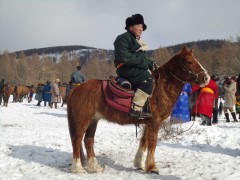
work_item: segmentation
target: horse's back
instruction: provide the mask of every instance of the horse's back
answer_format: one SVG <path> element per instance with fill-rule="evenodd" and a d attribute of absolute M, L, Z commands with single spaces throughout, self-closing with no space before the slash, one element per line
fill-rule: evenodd
<path fill-rule="evenodd" d="M 93 105 L 92 103 L 97 101 L 101 95 L 102 94 L 101 92 L 102 82 L 101 80 L 93 79 L 94 80 L 89 80 L 74 88 L 69 92 L 68 99 L 68 103 L 67 103 L 69 107 L 73 105 L 81 106 L 86 106 L 85 108 Z"/>

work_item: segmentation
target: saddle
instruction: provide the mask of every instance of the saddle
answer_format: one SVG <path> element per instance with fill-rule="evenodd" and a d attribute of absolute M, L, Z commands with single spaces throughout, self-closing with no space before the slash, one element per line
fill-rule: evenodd
<path fill-rule="evenodd" d="M 112 107 L 121 111 L 128 113 L 131 111 L 131 107 L 133 96 L 134 98 L 135 91 L 131 89 L 131 83 L 125 79 L 117 77 L 118 78 L 116 78 L 112 76 L 107 80 L 103 80 L 103 86 L 102 86 L 105 97 L 106 102 Z"/>

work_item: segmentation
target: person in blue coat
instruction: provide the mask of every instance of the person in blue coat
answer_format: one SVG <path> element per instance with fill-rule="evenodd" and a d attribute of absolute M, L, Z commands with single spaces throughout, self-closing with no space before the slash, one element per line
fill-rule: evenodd
<path fill-rule="evenodd" d="M 189 99 L 189 95 L 191 92 L 191 85 L 189 83 L 185 83 L 185 84 L 179 97 L 174 107 L 173 108 L 170 120 L 174 122 L 186 122 L 190 121 L 190 112 Z"/>
<path fill-rule="evenodd" d="M 46 85 L 44 85 L 43 91 L 43 95 L 42 95 L 44 103 L 44 106 L 46 106 L 47 101 L 49 106 L 50 106 L 51 102 L 51 88 L 50 81 L 48 81 L 47 80 Z"/>

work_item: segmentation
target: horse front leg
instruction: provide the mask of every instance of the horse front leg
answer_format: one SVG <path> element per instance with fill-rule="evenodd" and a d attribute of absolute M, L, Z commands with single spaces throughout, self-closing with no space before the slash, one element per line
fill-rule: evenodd
<path fill-rule="evenodd" d="M 157 143 L 157 137 L 159 128 L 154 125 L 150 125 L 146 127 L 146 131 L 147 147 L 148 150 L 146 159 L 145 164 L 145 171 L 148 172 L 159 174 L 159 171 L 157 167 L 156 168 L 155 159 L 155 151 Z"/>
<path fill-rule="evenodd" d="M 86 132 L 84 140 L 86 150 L 87 154 L 87 159 L 88 163 L 87 167 L 87 171 L 92 173 L 103 172 L 104 170 L 104 166 L 100 165 L 97 160 L 95 156 L 94 147 L 94 138 L 98 122 L 99 121 L 94 119 L 89 126 Z"/>
<path fill-rule="evenodd" d="M 146 136 L 146 128 L 144 128 L 144 133 L 139 144 L 139 147 L 137 152 L 135 156 L 134 163 L 134 167 L 135 167 L 140 170 L 144 170 L 145 168 L 144 169 L 143 158 L 144 153 L 146 150 L 147 145 Z"/>

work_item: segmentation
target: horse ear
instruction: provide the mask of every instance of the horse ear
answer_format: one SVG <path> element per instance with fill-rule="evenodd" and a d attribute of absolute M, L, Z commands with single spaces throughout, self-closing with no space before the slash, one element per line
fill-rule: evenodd
<path fill-rule="evenodd" d="M 186 54 L 188 51 L 185 45 L 181 50 L 182 54 Z"/>
<path fill-rule="evenodd" d="M 194 48 L 193 48 L 190 50 L 192 54 L 194 52 Z"/>

